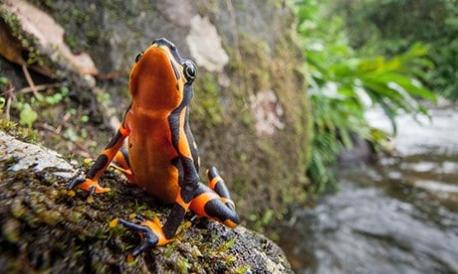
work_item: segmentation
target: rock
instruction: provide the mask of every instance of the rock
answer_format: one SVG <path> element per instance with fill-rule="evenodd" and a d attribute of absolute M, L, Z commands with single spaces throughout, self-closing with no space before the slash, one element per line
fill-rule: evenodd
<path fill-rule="evenodd" d="M 163 13 L 163 14 L 166 19 L 182 28 L 188 28 L 191 22 L 191 18 L 193 11 L 192 0 L 182 0 L 180 1 L 170 0 L 157 1 L 158 11 Z"/>
<path fill-rule="evenodd" d="M 0 52 L 9 60 L 21 65 L 32 62 L 30 58 L 35 58 L 39 56 L 29 57 L 30 60 L 23 60 L 21 55 L 28 51 L 30 55 L 35 54 L 47 59 L 59 67 L 80 75 L 93 75 L 98 72 L 90 56 L 84 52 L 77 55 L 73 54 L 70 49 L 64 41 L 64 29 L 51 17 L 46 13 L 25 1 L 21 0 L 6 0 L 0 7 L 2 11 L 2 18 L 8 26 L 0 25 L 3 33 L 7 27 L 15 40 L 13 50 L 21 50 L 16 54 L 10 54 L 11 49 L 0 47 Z M 46 66 L 43 61 L 35 64 L 39 71 L 50 77 L 57 77 L 58 73 L 56 68 L 52 66 Z M 17 49 L 16 45 L 21 45 L 23 48 Z M 10 45 L 14 44 L 7 40 Z"/>
<path fill-rule="evenodd" d="M 57 176 L 68 179 L 75 175 L 75 172 L 71 165 L 64 161 L 60 155 L 53 151 L 39 146 L 24 143 L 1 131 L 0 132 L 0 161 L 7 161 L 12 157 L 14 157 L 14 163 L 7 169 L 14 172 L 17 172 L 23 170 L 33 170 L 33 172 L 41 172 L 49 168 L 53 168 L 53 170 L 49 172 Z"/>
<path fill-rule="evenodd" d="M 35 145 L 20 141 L 0 130 L 0 221 L 0 273 L 48 272 L 57 273 L 104 273 L 108 272 L 125 273 L 291 273 L 290 267 L 281 249 L 268 239 L 241 226 L 232 230 L 214 222 L 206 223 L 200 220 L 194 224 L 187 220 L 181 227 L 175 241 L 164 247 L 159 247 L 134 259 L 128 257 L 129 251 L 140 241 L 139 236 L 117 225 L 116 218 L 127 218 L 134 213 L 149 216 L 156 213 L 163 220 L 170 208 L 159 205 L 139 189 L 130 187 L 114 171 L 110 171 L 102 178 L 102 184 L 111 187 L 112 192 L 87 199 L 86 194 L 80 191 L 67 191 L 64 187 L 69 177 L 76 172 L 74 168 L 54 151 Z"/>
<path fill-rule="evenodd" d="M 196 14 L 191 20 L 190 23 L 191 29 L 186 39 L 191 55 L 197 64 L 202 67 L 211 72 L 221 72 L 230 59 L 222 47 L 221 43 L 221 39 L 217 32 L 215 26 L 211 24 L 208 18 L 204 18 Z"/>
<path fill-rule="evenodd" d="M 274 92 L 270 90 L 260 91 L 254 96 L 250 96 L 250 101 L 251 109 L 256 120 L 255 126 L 256 130 L 259 135 L 273 135 L 275 131 L 283 129 L 284 125 L 281 119 L 283 112 L 282 108 L 278 101 Z"/>

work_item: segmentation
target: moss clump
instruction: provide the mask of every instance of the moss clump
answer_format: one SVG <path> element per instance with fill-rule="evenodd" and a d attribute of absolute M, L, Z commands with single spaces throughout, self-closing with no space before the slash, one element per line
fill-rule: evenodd
<path fill-rule="evenodd" d="M 25 141 L 23 142 L 37 143 L 40 139 L 38 134 L 37 131 L 29 128 L 20 126 L 16 123 L 12 121 L 8 121 L 0 116 L 0 129 L 1 130 L 11 135 L 20 140 Z"/>
<path fill-rule="evenodd" d="M 198 76 L 194 85 L 194 89 L 195 96 L 192 107 L 192 113 L 193 119 L 207 122 L 208 129 L 223 122 L 221 105 L 220 101 L 221 97 L 221 91 L 220 87 L 217 82 L 216 76 L 210 73 L 204 72 Z"/>

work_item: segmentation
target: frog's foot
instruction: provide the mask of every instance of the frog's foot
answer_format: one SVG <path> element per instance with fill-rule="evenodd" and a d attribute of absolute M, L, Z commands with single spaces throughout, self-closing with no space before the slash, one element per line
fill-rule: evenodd
<path fill-rule="evenodd" d="M 143 252 L 156 246 L 157 244 L 158 246 L 165 245 L 171 241 L 165 237 L 160 221 L 156 218 L 152 220 L 147 220 L 141 217 L 140 218 L 140 224 L 138 224 L 121 219 L 119 222 L 124 226 L 141 234 L 143 238 L 140 244 L 133 250 L 132 254 L 134 257 L 137 256 Z"/>
<path fill-rule="evenodd" d="M 83 178 L 83 177 L 78 176 L 74 178 L 67 184 L 67 189 L 72 189 L 76 187 L 77 186 L 81 189 L 87 192 L 91 195 L 95 193 L 102 193 L 109 192 L 111 188 L 105 188 L 100 186 L 98 182 L 98 181 L 87 178 Z"/>

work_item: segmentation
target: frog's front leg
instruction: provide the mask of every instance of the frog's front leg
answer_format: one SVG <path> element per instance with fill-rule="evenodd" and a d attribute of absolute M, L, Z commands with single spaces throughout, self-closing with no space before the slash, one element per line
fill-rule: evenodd
<path fill-rule="evenodd" d="M 77 186 L 85 191 L 89 192 L 90 194 L 97 193 L 102 193 L 107 192 L 111 189 L 107 188 L 101 187 L 98 182 L 101 176 L 116 155 L 119 150 L 122 146 L 125 139 L 129 134 L 129 130 L 125 127 L 123 123 L 118 130 L 116 134 L 98 157 L 94 163 L 88 171 L 85 177 L 79 177 L 74 178 L 68 183 L 67 188 L 71 189 Z"/>
<path fill-rule="evenodd" d="M 179 190 L 174 204 L 168 216 L 164 225 L 162 225 L 158 219 L 149 220 L 141 219 L 139 224 L 120 219 L 120 223 L 126 227 L 143 235 L 143 241 L 133 250 L 132 255 L 137 256 L 142 252 L 157 245 L 161 246 L 167 244 L 174 237 L 179 226 L 183 221 L 186 213 L 190 205 L 194 195 L 198 191 L 199 185 L 199 179 L 194 164 L 190 158 L 184 157 L 180 157 L 176 162 L 176 166 L 182 176 L 180 176 L 179 183 Z M 189 175 L 190 172 L 195 172 L 195 177 Z"/>
<path fill-rule="evenodd" d="M 148 248 L 151 248 L 157 245 L 164 245 L 170 241 L 165 236 L 162 230 L 162 226 L 159 220 L 156 218 L 152 220 L 147 220 L 140 216 L 137 216 L 137 219 L 141 222 L 138 224 L 121 219 L 120 222 L 122 225 L 143 235 L 143 239 L 141 243 L 131 252 L 134 257 L 138 255 Z"/>

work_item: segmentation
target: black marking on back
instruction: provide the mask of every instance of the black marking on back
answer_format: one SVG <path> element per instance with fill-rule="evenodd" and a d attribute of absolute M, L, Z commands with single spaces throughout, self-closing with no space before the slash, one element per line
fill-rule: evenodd
<path fill-rule="evenodd" d="M 181 111 L 188 105 L 191 100 L 193 96 L 192 86 L 189 84 L 185 84 L 183 98 L 180 104 L 176 109 L 171 112 L 168 118 L 170 128 L 172 132 L 172 142 L 176 149 L 177 147 L 178 149 L 179 135 L 179 122 Z"/>
<path fill-rule="evenodd" d="M 191 154 L 194 162 L 195 167 L 197 172 L 199 172 L 200 167 L 199 166 L 199 159 L 198 161 L 199 155 L 198 150 L 196 146 L 195 145 L 195 141 L 194 137 L 190 128 L 189 118 L 189 114 L 190 110 L 188 106 L 187 110 L 185 122 L 185 133 L 188 141 L 190 145 Z"/>
<path fill-rule="evenodd" d="M 141 52 L 138 54 L 137 55 L 135 58 L 135 62 L 137 63 L 141 58 L 143 54 L 143 52 Z"/>

